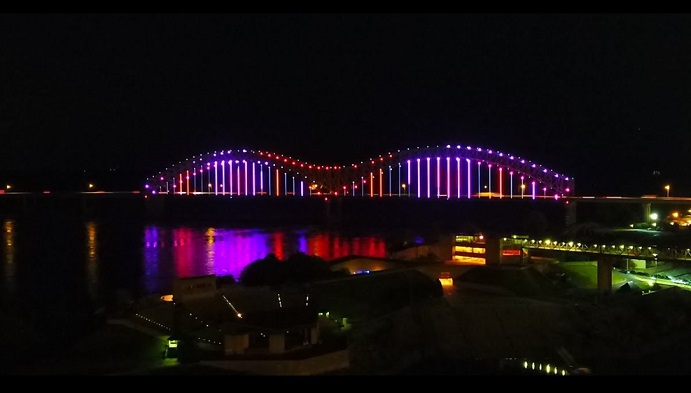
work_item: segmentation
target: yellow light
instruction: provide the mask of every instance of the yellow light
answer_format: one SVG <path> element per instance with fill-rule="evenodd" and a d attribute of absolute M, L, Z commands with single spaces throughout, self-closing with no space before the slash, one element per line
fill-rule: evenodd
<path fill-rule="evenodd" d="M 89 183 L 88 186 L 89 189 L 93 188 L 95 186 L 91 183 Z"/>
<path fill-rule="evenodd" d="M 242 319 L 242 314 L 241 313 L 237 313 L 237 317 L 241 319 Z"/>
<path fill-rule="evenodd" d="M 546 373 L 550 373 L 551 367 L 549 364 L 547 364 L 545 369 L 546 371 Z"/>
<path fill-rule="evenodd" d="M 673 212 L 672 214 L 673 218 L 677 218 L 679 217 L 679 213 L 677 212 Z"/>
<path fill-rule="evenodd" d="M 528 362 L 526 361 L 525 360 L 523 364 L 524 368 L 526 368 L 527 370 L 528 366 Z"/>
<path fill-rule="evenodd" d="M 172 302 L 173 300 L 173 295 L 171 294 L 167 294 L 169 295 L 165 295 L 161 296 L 161 300 L 165 301 L 166 302 Z"/>
<path fill-rule="evenodd" d="M 11 185 L 7 184 L 9 185 L 6 185 L 6 189 L 8 190 L 11 189 Z"/>

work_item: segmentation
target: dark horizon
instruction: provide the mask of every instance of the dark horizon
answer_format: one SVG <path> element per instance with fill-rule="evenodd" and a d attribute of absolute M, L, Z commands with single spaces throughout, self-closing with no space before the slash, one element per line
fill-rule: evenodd
<path fill-rule="evenodd" d="M 252 14 L 188 15 L 166 14 L 22 14 L 0 16 L 0 36 L 4 55 L 0 62 L 0 131 L 0 182 L 38 190 L 94 181 L 105 187 L 141 188 L 145 178 L 178 161 L 213 150 L 245 148 L 274 151 L 306 161 L 327 164 L 347 164 L 406 147 L 463 144 L 491 148 L 524 157 L 576 178 L 577 195 L 664 195 L 664 184 L 671 184 L 673 195 L 691 195 L 689 152 L 691 145 L 691 83 L 690 68 L 691 16 L 656 14 Z"/>

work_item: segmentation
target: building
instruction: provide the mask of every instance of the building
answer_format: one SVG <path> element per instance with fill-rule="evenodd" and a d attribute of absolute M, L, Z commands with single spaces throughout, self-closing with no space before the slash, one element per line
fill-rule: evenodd
<path fill-rule="evenodd" d="M 462 234 L 454 235 L 454 241 L 452 247 L 452 261 L 455 262 L 477 264 L 520 264 L 527 259 L 527 250 L 523 249 L 522 244 L 524 237 L 513 235 L 509 237 L 503 237 L 479 234 L 468 235 Z"/>

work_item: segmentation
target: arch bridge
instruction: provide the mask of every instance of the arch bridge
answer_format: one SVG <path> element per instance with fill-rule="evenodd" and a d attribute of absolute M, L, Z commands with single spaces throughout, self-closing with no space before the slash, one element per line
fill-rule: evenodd
<path fill-rule="evenodd" d="M 441 198 L 449 199 L 472 198 L 552 198 L 557 199 L 574 194 L 574 179 L 526 159 L 499 151 L 477 147 L 456 145 L 401 149 L 347 165 L 326 165 L 307 162 L 275 152 L 245 149 L 226 149 L 193 156 L 170 166 L 147 179 L 145 189 L 152 194 L 171 194 L 183 196 L 206 195 L 225 197 L 266 196 L 277 197 L 294 196 L 389 197 Z"/>

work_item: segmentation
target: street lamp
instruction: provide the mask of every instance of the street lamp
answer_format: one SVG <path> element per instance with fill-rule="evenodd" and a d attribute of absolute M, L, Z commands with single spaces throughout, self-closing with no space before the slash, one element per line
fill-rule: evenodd
<path fill-rule="evenodd" d="M 525 186 L 526 188 L 525 184 L 521 184 L 520 189 L 521 187 L 521 198 L 522 200 L 524 196 Z"/>
<path fill-rule="evenodd" d="M 93 189 L 94 185 L 91 183 L 89 183 L 88 186 L 89 189 Z"/>
<path fill-rule="evenodd" d="M 10 190 L 11 189 L 11 185 L 7 184 L 6 187 L 7 190 Z"/>
<path fill-rule="evenodd" d="M 402 183 L 401 186 L 403 190 L 403 195 L 407 195 L 406 192 L 406 184 L 404 183 Z"/>
<path fill-rule="evenodd" d="M 667 196 L 668 198 L 670 195 L 670 185 L 665 185 L 664 189 L 666 190 Z"/>

